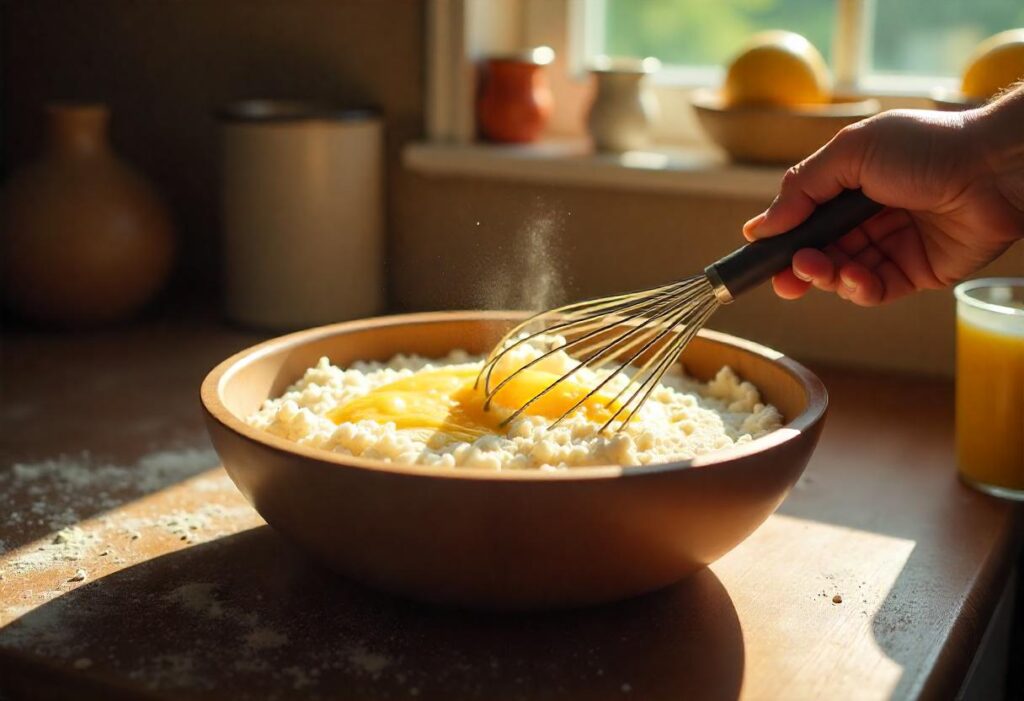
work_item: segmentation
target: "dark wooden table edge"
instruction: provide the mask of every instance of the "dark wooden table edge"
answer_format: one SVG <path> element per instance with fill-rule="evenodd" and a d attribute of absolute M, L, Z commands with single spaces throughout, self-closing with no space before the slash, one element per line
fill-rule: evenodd
<path fill-rule="evenodd" d="M 955 697 L 965 681 L 976 653 L 977 653 L 1024 544 L 1024 503 L 1011 504 L 1007 527 L 1001 530 L 999 540 L 995 542 L 976 581 L 977 585 L 971 590 L 960 611 L 956 612 L 953 625 L 927 675 L 917 688 L 912 687 L 908 698 L 931 699 L 947 699 Z"/>

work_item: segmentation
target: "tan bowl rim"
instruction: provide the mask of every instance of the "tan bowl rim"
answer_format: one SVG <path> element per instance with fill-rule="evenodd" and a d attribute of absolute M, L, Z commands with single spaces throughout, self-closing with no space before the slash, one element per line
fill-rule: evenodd
<path fill-rule="evenodd" d="M 821 419 L 827 410 L 828 394 L 821 380 L 808 369 L 780 352 L 759 344 L 730 335 L 705 329 L 700 331 L 701 336 L 749 351 L 781 366 L 806 389 L 808 400 L 806 409 L 779 429 L 752 441 L 690 460 L 642 466 L 599 466 L 575 467 L 564 471 L 544 472 L 537 470 L 496 471 L 485 468 L 462 467 L 457 469 L 418 465 L 405 465 L 339 454 L 325 450 L 303 446 L 249 425 L 229 411 L 221 400 L 221 391 L 236 370 L 244 364 L 281 349 L 297 347 L 312 340 L 348 332 L 389 326 L 426 324 L 444 321 L 507 321 L 525 318 L 532 312 L 512 311 L 463 311 L 428 312 L 381 316 L 321 326 L 273 338 L 242 350 L 223 361 L 210 371 L 201 385 L 200 394 L 203 408 L 211 418 L 246 440 L 277 452 L 306 458 L 343 467 L 426 478 L 527 482 L 584 481 L 650 474 L 699 467 L 711 467 L 777 447 L 795 439 Z"/>
<path fill-rule="evenodd" d="M 977 108 L 983 106 L 987 100 L 983 99 L 970 98 L 966 96 L 959 90 L 937 87 L 931 91 L 930 98 L 933 102 L 941 106 L 950 107 L 954 107 L 965 110 Z"/>
<path fill-rule="evenodd" d="M 881 104 L 874 98 L 834 98 L 832 102 L 817 104 L 800 105 L 789 107 L 766 105 L 745 105 L 734 107 L 725 107 L 722 103 L 719 91 L 708 88 L 701 88 L 693 91 L 690 96 L 691 103 L 696 109 L 708 112 L 728 114 L 775 114 L 814 118 L 835 118 L 866 117 L 878 113 Z"/>

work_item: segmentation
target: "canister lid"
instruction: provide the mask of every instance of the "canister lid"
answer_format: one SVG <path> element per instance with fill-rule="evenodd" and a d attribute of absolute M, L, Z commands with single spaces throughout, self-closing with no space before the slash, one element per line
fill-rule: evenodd
<path fill-rule="evenodd" d="M 311 100 L 269 99 L 248 99 L 230 102 L 222 106 L 216 114 L 219 119 L 226 122 L 286 122 L 320 120 L 337 121 L 364 121 L 379 118 L 380 110 L 371 106 L 351 106 L 328 102 Z"/>

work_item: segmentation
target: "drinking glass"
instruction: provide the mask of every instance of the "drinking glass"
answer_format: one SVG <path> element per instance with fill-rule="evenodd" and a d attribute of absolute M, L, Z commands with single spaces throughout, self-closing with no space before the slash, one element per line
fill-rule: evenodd
<path fill-rule="evenodd" d="M 957 461 L 961 478 L 973 487 L 992 495 L 1024 501 L 1024 277 L 976 279 L 962 283 L 953 290 L 957 301 L 956 426 Z"/>

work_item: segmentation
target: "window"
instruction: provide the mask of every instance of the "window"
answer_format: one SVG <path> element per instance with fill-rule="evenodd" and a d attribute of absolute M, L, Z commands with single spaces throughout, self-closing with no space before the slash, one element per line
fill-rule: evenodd
<path fill-rule="evenodd" d="M 585 116 L 593 95 L 593 85 L 586 71 L 589 59 L 598 54 L 658 57 L 664 66 L 654 80 L 661 116 L 653 128 L 655 143 L 666 150 L 677 149 L 697 154 L 713 151 L 690 106 L 691 87 L 720 85 L 724 65 L 755 31 L 784 28 L 803 34 L 817 46 L 831 66 L 837 92 L 877 97 L 882 108 L 931 108 L 934 88 L 956 88 L 967 57 L 981 39 L 1006 29 L 1024 26 L 1024 4 L 1019 0 L 430 0 L 427 6 L 430 31 L 428 58 L 428 133 L 435 142 L 469 144 L 475 139 L 474 97 L 476 86 L 476 62 L 489 54 L 528 46 L 549 45 L 556 51 L 556 61 L 546 70 L 556 97 L 547 136 L 553 144 L 586 142 Z"/>
<path fill-rule="evenodd" d="M 1014 0 L 879 0 L 874 9 L 873 36 L 871 59 L 872 73 L 950 76 L 959 76 L 972 50 L 983 39 L 1006 29 L 1024 26 L 1024 3 Z"/>
<path fill-rule="evenodd" d="M 723 0 L 712 3 L 707 0 L 597 0 L 592 11 L 602 14 L 600 25 L 604 28 L 603 36 L 595 37 L 595 53 L 634 56 L 655 56 L 668 66 L 720 67 L 733 55 L 752 33 L 767 29 L 783 28 L 803 34 L 828 57 L 835 23 L 835 5 L 827 0 Z"/>
<path fill-rule="evenodd" d="M 900 76 L 907 93 L 928 92 L 928 83 L 919 77 L 931 78 L 933 86 L 959 76 L 971 51 L 983 38 L 1008 28 L 1024 26 L 1024 2 L 1006 0 L 585 0 L 586 23 L 585 51 L 588 56 L 599 54 L 658 57 L 666 66 L 665 81 L 693 85 L 718 83 L 722 67 L 754 32 L 766 29 L 787 29 L 805 35 L 829 61 L 841 87 L 868 89 L 880 86 L 898 89 Z"/>

